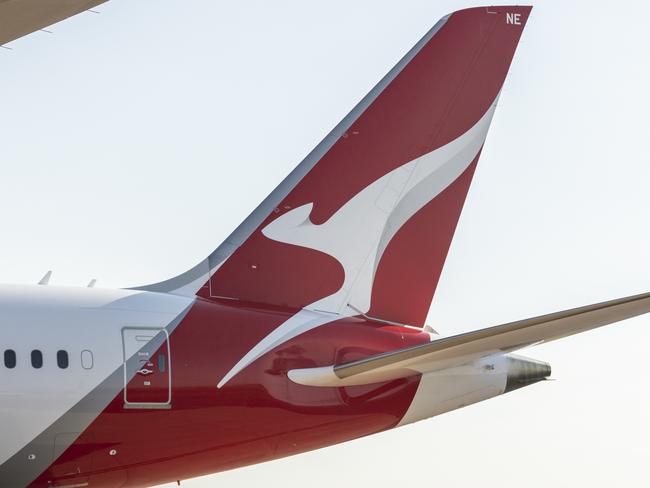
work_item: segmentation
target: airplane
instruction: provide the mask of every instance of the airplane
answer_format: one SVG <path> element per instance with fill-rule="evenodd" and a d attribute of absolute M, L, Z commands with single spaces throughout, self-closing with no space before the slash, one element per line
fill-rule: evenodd
<path fill-rule="evenodd" d="M 177 481 L 297 454 L 409 424 L 549 379 L 552 371 L 548 363 L 514 354 L 518 350 L 650 312 L 650 293 L 632 296 L 445 337 L 425 322 L 509 67 L 532 8 L 528 6 L 490 6 L 461 10 L 443 17 L 432 28 L 216 250 L 185 273 L 161 282 L 128 289 L 51 287 L 49 273 L 36 285 L 0 285 L 0 487 L 141 487 Z M 0 5 L 0 43 L 4 43 L 103 2 L 71 0 L 13 0 Z"/>

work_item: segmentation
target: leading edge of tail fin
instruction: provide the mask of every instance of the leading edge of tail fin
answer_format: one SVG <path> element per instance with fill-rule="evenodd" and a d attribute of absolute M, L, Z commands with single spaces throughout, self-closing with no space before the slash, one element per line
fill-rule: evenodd
<path fill-rule="evenodd" d="M 361 313 L 391 321 L 419 325 L 425 320 L 509 66 L 532 7 L 504 6 L 464 9 L 442 18 L 258 207 L 208 258 L 180 276 L 138 289 L 198 296 L 227 298 L 348 315 Z"/>

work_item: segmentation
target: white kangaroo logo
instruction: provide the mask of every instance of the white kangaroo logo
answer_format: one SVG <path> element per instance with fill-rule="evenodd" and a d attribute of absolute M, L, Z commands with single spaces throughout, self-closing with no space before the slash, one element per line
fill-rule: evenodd
<path fill-rule="evenodd" d="M 333 257 L 342 265 L 345 275 L 343 284 L 338 291 L 309 305 L 286 321 L 250 350 L 220 381 L 219 388 L 249 364 L 270 350 L 300 334 L 324 324 L 345 317 L 369 311 L 374 276 L 379 262 L 387 246 L 397 232 L 414 214 L 451 184 L 467 169 L 482 147 L 496 106 L 496 99 L 478 122 L 462 135 L 445 145 L 397 168 L 367 186 L 336 211 L 326 222 L 316 225 L 309 219 L 314 203 L 309 203 L 291 210 L 275 219 L 262 229 L 262 233 L 270 239 L 323 252 Z"/>

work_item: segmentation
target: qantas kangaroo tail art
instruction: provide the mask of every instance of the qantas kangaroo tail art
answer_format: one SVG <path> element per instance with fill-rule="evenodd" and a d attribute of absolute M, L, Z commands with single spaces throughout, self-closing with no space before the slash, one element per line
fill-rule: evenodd
<path fill-rule="evenodd" d="M 264 201 L 220 247 L 194 269 L 178 277 L 143 289 L 211 297 L 220 297 L 349 315 L 361 313 L 395 322 L 418 325 L 424 322 L 510 63 L 529 14 L 530 7 L 508 7 L 508 18 L 501 7 L 463 10 L 442 18 Z"/>
<path fill-rule="evenodd" d="M 458 11 L 440 20 L 233 233 L 228 239 L 197 267 L 176 278 L 143 289 L 292 307 L 301 311 L 252 349 L 221 382 L 220 386 L 263 353 L 299 334 L 340 317 L 362 315 L 385 321 L 420 326 L 424 323 L 514 52 L 530 12 L 530 7 L 481 8 Z"/>
<path fill-rule="evenodd" d="M 388 321 L 417 325 L 424 322 L 496 105 L 497 99 L 531 8 L 527 7 L 508 7 L 507 16 L 501 7 L 463 10 L 442 18 L 264 201 L 226 241 L 198 266 L 178 277 L 142 289 L 211 297 L 223 297 L 345 315 L 362 313 Z"/>

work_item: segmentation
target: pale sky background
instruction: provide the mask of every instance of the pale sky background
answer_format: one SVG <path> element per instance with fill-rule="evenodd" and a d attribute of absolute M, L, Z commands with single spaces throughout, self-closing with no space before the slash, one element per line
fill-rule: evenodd
<path fill-rule="evenodd" d="M 236 226 L 440 17 L 459 8 L 478 4 L 463 1 L 375 0 L 288 1 L 112 0 L 94 13 L 81 15 L 11 44 L 12 50 L 0 50 L 0 227 L 0 282 L 36 283 L 48 269 L 54 269 L 53 284 L 82 285 L 97 277 L 99 286 L 123 287 L 161 280 L 188 269 L 212 251 Z M 537 1 L 516 55 L 427 321 L 438 330 L 450 334 L 650 290 L 650 169 L 649 142 L 650 80 L 647 2 Z M 390 432 L 282 460 L 183 482 L 186 487 L 329 488 L 333 486 L 550 487 L 647 487 L 650 429 L 650 317 L 643 317 L 523 352 L 552 364 L 556 379 Z"/>

